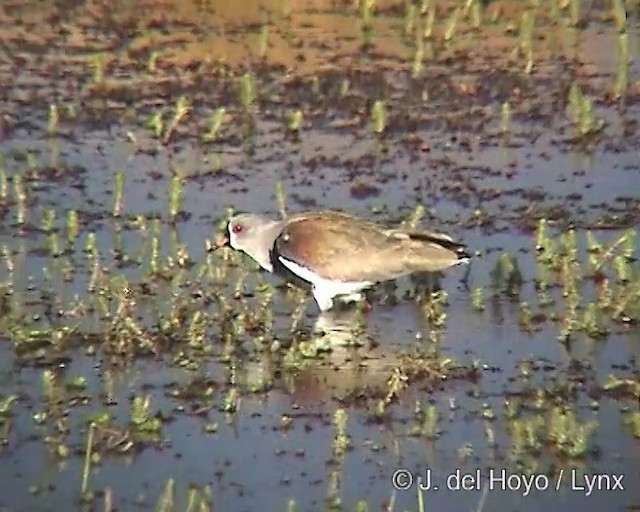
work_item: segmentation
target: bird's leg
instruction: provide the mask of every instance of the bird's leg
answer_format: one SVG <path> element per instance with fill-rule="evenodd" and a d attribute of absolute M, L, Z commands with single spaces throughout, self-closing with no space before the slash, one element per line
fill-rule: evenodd
<path fill-rule="evenodd" d="M 469 277 L 470 277 L 472 261 L 471 260 L 467 263 L 466 267 L 465 272 L 461 280 L 461 282 L 464 286 L 467 291 L 470 288 L 469 283 Z"/>

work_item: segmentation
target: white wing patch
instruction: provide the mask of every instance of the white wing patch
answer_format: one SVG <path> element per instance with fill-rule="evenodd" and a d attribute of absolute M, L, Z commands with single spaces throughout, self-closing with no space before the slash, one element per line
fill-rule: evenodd
<path fill-rule="evenodd" d="M 312 284 L 314 297 L 320 308 L 323 311 L 330 309 L 333 304 L 333 299 L 338 296 L 351 296 L 350 299 L 355 299 L 360 291 L 373 285 L 370 281 L 345 282 L 327 279 L 317 275 L 311 270 L 281 256 L 278 256 L 279 261 L 292 272 L 304 280 Z"/>

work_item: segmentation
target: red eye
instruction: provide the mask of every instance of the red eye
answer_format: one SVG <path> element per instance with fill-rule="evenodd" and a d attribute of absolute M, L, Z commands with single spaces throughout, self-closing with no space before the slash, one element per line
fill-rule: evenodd
<path fill-rule="evenodd" d="M 232 227 L 232 232 L 236 234 L 237 234 L 243 231 L 243 227 L 241 224 L 237 224 Z"/>

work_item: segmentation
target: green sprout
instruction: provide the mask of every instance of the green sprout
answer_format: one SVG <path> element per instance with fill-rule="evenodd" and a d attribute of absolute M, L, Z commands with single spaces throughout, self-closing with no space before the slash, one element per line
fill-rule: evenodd
<path fill-rule="evenodd" d="M 371 113 L 371 117 L 373 126 L 374 133 L 379 134 L 383 133 L 385 131 L 387 118 L 386 109 L 384 102 L 378 99 L 373 105 Z"/>
<path fill-rule="evenodd" d="M 337 408 L 333 415 L 333 423 L 335 432 L 333 442 L 333 455 L 335 459 L 339 460 L 343 458 L 346 453 L 351 447 L 351 441 L 347 433 L 347 423 L 348 417 L 346 411 L 341 408 Z"/>
<path fill-rule="evenodd" d="M 452 39 L 455 33 L 460 15 L 460 8 L 456 7 L 447 22 L 445 31 L 444 36 L 444 40 L 448 42 Z"/>
<path fill-rule="evenodd" d="M 159 52 L 153 51 L 149 54 L 149 56 L 147 64 L 147 68 L 148 72 L 154 74 L 157 70 L 157 63 L 158 53 Z"/>
<path fill-rule="evenodd" d="M 535 23 L 535 13 L 530 8 L 523 13 L 520 27 L 518 48 L 522 54 L 530 53 L 532 49 L 533 35 Z"/>
<path fill-rule="evenodd" d="M 483 287 L 476 287 L 471 291 L 472 308 L 474 311 L 479 312 L 483 311 L 485 308 L 483 301 Z"/>
<path fill-rule="evenodd" d="M 572 410 L 557 406 L 552 408 L 549 414 L 548 424 L 547 439 L 554 444 L 557 449 L 562 453 L 573 458 L 580 458 L 584 457 L 589 447 L 590 438 L 597 428 L 597 423 L 593 421 L 582 423 L 577 419 L 575 414 Z"/>
<path fill-rule="evenodd" d="M 138 432 L 156 433 L 160 430 L 162 423 L 160 418 L 151 415 L 151 397 L 148 395 L 144 397 L 138 396 L 134 397 L 131 408 L 131 426 Z"/>
<path fill-rule="evenodd" d="M 617 64 L 614 91 L 615 98 L 618 99 L 622 98 L 626 96 L 629 79 L 629 49 L 628 34 L 623 33 L 618 35 L 617 42 L 618 40 L 618 60 Z"/>
<path fill-rule="evenodd" d="M 275 185 L 275 194 L 277 206 L 282 219 L 287 218 L 286 195 L 284 191 L 282 180 L 278 180 Z"/>
<path fill-rule="evenodd" d="M 522 16 L 522 21 L 520 25 L 520 34 L 518 46 L 516 48 L 517 51 L 527 59 L 524 66 L 524 72 L 529 75 L 533 70 L 533 31 L 535 24 L 535 13 L 531 10 L 526 10 Z"/>
<path fill-rule="evenodd" d="M 287 129 L 291 132 L 298 132 L 302 126 L 303 118 L 303 112 L 299 109 L 287 112 L 286 118 L 287 122 Z"/>
<path fill-rule="evenodd" d="M 113 217 L 120 217 L 122 213 L 123 200 L 124 178 L 124 171 L 120 170 L 116 172 L 115 179 L 114 203 L 113 210 Z"/>
<path fill-rule="evenodd" d="M 640 411 L 635 411 L 630 414 L 628 418 L 627 423 L 630 427 L 635 438 L 640 439 Z"/>
<path fill-rule="evenodd" d="M 570 27 L 579 27 L 581 19 L 580 8 L 580 0 L 570 0 L 569 7 L 570 5 Z"/>
<path fill-rule="evenodd" d="M 169 215 L 172 222 L 175 222 L 180 210 L 180 205 L 182 193 L 183 183 L 182 179 L 178 174 L 174 174 L 171 179 L 169 185 L 169 190 L 168 194 L 169 200 Z"/>
<path fill-rule="evenodd" d="M 367 29 L 371 27 L 372 25 L 376 0 L 360 0 L 361 14 L 361 20 L 363 28 Z"/>
<path fill-rule="evenodd" d="M 585 332 L 590 338 L 600 338 L 605 337 L 608 333 L 608 329 L 603 324 L 603 320 L 599 311 L 595 303 L 590 303 L 585 310 L 582 321 L 581 330 Z"/>
<path fill-rule="evenodd" d="M 104 54 L 96 54 L 91 57 L 89 61 L 92 69 L 92 82 L 95 84 L 101 84 L 104 82 L 105 72 L 106 58 Z"/>
<path fill-rule="evenodd" d="M 471 9 L 472 25 L 475 30 L 479 29 L 482 25 L 483 7 L 481 1 L 477 0 L 474 0 L 472 4 Z"/>
<path fill-rule="evenodd" d="M 92 232 L 88 233 L 85 243 L 84 250 L 84 252 L 89 254 L 94 256 L 97 252 L 96 239 L 96 233 L 92 231 Z"/>
<path fill-rule="evenodd" d="M 510 130 L 512 112 L 510 102 L 504 101 L 501 107 L 501 132 L 504 134 L 508 134 Z"/>
<path fill-rule="evenodd" d="M 160 252 L 160 242 L 161 226 L 160 219 L 154 219 L 152 228 L 151 249 L 151 253 L 149 261 L 149 269 L 151 273 L 155 275 L 159 272 Z"/>
<path fill-rule="evenodd" d="M 518 323 L 521 329 L 526 332 L 531 332 L 533 329 L 532 318 L 532 314 L 531 309 L 527 301 L 523 301 L 519 303 L 518 310 Z"/>
<path fill-rule="evenodd" d="M 46 209 L 43 213 L 41 224 L 41 228 L 43 232 L 49 233 L 53 230 L 55 219 L 55 210 L 51 209 Z"/>
<path fill-rule="evenodd" d="M 172 512 L 174 509 L 174 494 L 175 482 L 173 478 L 170 478 L 166 483 L 164 487 L 163 491 L 157 502 L 155 510 L 158 512 Z"/>
<path fill-rule="evenodd" d="M 415 44 L 415 50 L 413 54 L 412 64 L 411 69 L 411 74 L 414 79 L 419 77 L 421 73 L 423 68 L 424 52 L 424 42 L 423 38 L 417 34 Z"/>
<path fill-rule="evenodd" d="M 604 125 L 604 121 L 596 116 L 593 111 L 593 104 L 591 99 L 583 94 L 579 86 L 575 83 L 570 87 L 569 98 L 569 102 L 571 109 L 571 114 L 574 125 L 582 137 L 597 133 L 603 129 Z"/>
<path fill-rule="evenodd" d="M 436 12 L 435 6 L 429 6 L 427 12 L 423 34 L 424 39 L 429 39 L 433 38 L 435 22 Z"/>
<path fill-rule="evenodd" d="M 222 408 L 223 412 L 228 413 L 234 413 L 238 408 L 240 398 L 238 388 L 232 385 L 229 390 L 225 396 Z"/>
<path fill-rule="evenodd" d="M 414 230 L 418 225 L 425 214 L 426 208 L 421 204 L 417 204 L 413 211 L 401 222 L 401 226 L 406 229 Z"/>
<path fill-rule="evenodd" d="M 162 134 L 164 128 L 163 111 L 158 111 L 149 117 L 146 123 L 146 127 L 150 129 L 153 133 L 156 138 L 160 138 Z"/>
<path fill-rule="evenodd" d="M 544 218 L 541 218 L 538 223 L 535 234 L 536 245 L 535 246 L 536 250 L 543 261 L 552 261 L 554 252 L 554 246 L 552 241 L 547 232 L 548 221 Z"/>
<path fill-rule="evenodd" d="M 268 25 L 265 24 L 261 27 L 258 39 L 258 53 L 261 58 L 265 58 L 268 48 L 268 42 L 269 30 Z"/>
<path fill-rule="evenodd" d="M 622 33 L 626 32 L 627 20 L 627 13 L 625 5 L 624 0 L 613 0 L 613 16 L 615 23 L 616 28 L 618 32 Z"/>
<path fill-rule="evenodd" d="M 361 37 L 363 47 L 369 46 L 373 43 L 374 33 L 373 27 L 374 11 L 376 0 L 361 0 L 360 3 Z"/>
<path fill-rule="evenodd" d="M 408 435 L 415 436 L 420 436 L 432 441 L 440 437 L 442 432 L 439 426 L 440 420 L 439 412 L 436 406 L 430 404 L 423 409 L 421 408 L 416 410 L 415 414 L 418 424 L 409 430 Z"/>
<path fill-rule="evenodd" d="M 94 433 L 96 425 L 90 422 L 87 439 L 87 444 L 85 449 L 85 453 L 82 477 L 81 486 L 81 495 L 83 498 L 87 495 L 88 489 L 90 472 L 92 459 L 93 441 Z"/>
<path fill-rule="evenodd" d="M 593 111 L 593 104 L 591 98 L 584 97 L 580 119 L 579 128 L 581 135 L 587 135 L 598 132 L 604 127 L 604 121 L 601 119 L 596 117 Z"/>
<path fill-rule="evenodd" d="M 47 127 L 47 132 L 50 137 L 56 134 L 57 127 L 59 120 L 59 112 L 56 104 L 52 103 L 49 108 L 49 115 Z"/>
<path fill-rule="evenodd" d="M 417 14 L 417 6 L 412 2 L 406 2 L 405 7 L 405 19 L 404 32 L 407 37 L 415 31 Z"/>
<path fill-rule="evenodd" d="M 26 211 L 27 195 L 25 186 L 24 181 L 21 175 L 15 175 L 13 178 L 14 192 L 16 203 L 17 210 L 16 217 L 16 222 L 19 226 L 25 224 L 26 216 Z"/>
<path fill-rule="evenodd" d="M 343 78 L 340 84 L 340 88 L 339 93 L 340 97 L 346 97 L 349 92 L 350 86 L 350 82 L 348 78 Z"/>
<path fill-rule="evenodd" d="M 215 141 L 217 137 L 224 120 L 226 113 L 226 107 L 218 107 L 214 112 L 209 121 L 209 127 L 207 132 L 203 135 L 202 139 L 206 142 L 210 142 Z"/>
<path fill-rule="evenodd" d="M 247 72 L 241 77 L 239 87 L 239 101 L 242 108 L 247 112 L 251 109 L 256 99 L 256 89 L 255 78 L 252 73 Z"/>
<path fill-rule="evenodd" d="M 6 203 L 9 195 L 9 181 L 7 175 L 6 170 L 3 159 L 0 153 L 0 203 Z"/>
<path fill-rule="evenodd" d="M 163 144 L 167 145 L 181 120 L 189 113 L 190 109 L 188 102 L 185 96 L 181 96 L 177 101 L 176 106 L 173 117 L 168 126 L 163 139 Z"/>

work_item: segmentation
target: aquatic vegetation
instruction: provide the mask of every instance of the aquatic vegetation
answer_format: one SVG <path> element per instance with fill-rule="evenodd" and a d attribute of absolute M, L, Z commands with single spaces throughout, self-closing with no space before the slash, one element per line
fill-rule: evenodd
<path fill-rule="evenodd" d="M 95 424 L 90 422 L 89 426 L 87 438 L 87 444 L 85 452 L 84 463 L 81 486 L 81 494 L 86 501 L 87 498 L 90 469 L 92 460 L 93 438 L 94 434 Z"/>
<path fill-rule="evenodd" d="M 157 51 L 151 51 L 148 58 L 147 63 L 147 71 L 150 73 L 155 73 L 157 70 L 157 61 L 159 54 Z"/>
<path fill-rule="evenodd" d="M 373 128 L 374 133 L 379 134 L 383 133 L 386 129 L 387 117 L 386 108 L 384 102 L 378 99 L 372 106 L 371 117 Z"/>
<path fill-rule="evenodd" d="M 89 63 L 92 69 L 92 84 L 103 84 L 105 80 L 105 69 L 107 61 L 107 57 L 103 53 L 99 53 L 94 55 L 89 58 Z"/>
<path fill-rule="evenodd" d="M 434 38 L 434 29 L 436 18 L 436 10 L 435 6 L 430 2 L 428 6 L 422 10 L 423 15 L 426 11 L 426 18 L 424 24 L 424 28 L 422 32 L 422 37 L 428 40 Z"/>
<path fill-rule="evenodd" d="M 286 118 L 287 122 L 287 127 L 288 131 L 293 132 L 299 132 L 302 125 L 303 119 L 303 115 L 302 110 L 299 109 L 287 112 Z"/>
<path fill-rule="evenodd" d="M 624 0 L 612 0 L 613 8 L 612 8 L 615 25 L 618 32 L 623 33 L 626 31 L 627 21 L 627 13 L 625 4 Z"/>
<path fill-rule="evenodd" d="M 422 37 L 418 36 L 416 39 L 415 52 L 414 50 L 413 58 L 411 64 L 411 75 L 414 79 L 419 77 L 421 74 L 423 69 L 424 49 L 424 42 Z"/>
<path fill-rule="evenodd" d="M 18 174 L 13 177 L 13 181 L 14 195 L 16 203 L 16 217 L 15 221 L 18 226 L 25 224 L 26 220 L 27 202 L 27 195 L 25 183 L 21 175 Z"/>
<path fill-rule="evenodd" d="M 203 141 L 208 142 L 212 142 L 216 140 L 225 118 L 226 112 L 226 107 L 218 107 L 214 112 L 211 117 L 209 121 L 208 128 L 207 132 L 202 137 Z"/>
<path fill-rule="evenodd" d="M 481 287 L 477 287 L 472 290 L 471 295 L 472 307 L 475 311 L 480 312 L 484 310 L 485 306 L 483 302 L 483 290 Z"/>
<path fill-rule="evenodd" d="M 416 31 L 416 24 L 418 16 L 418 6 L 412 2 L 405 2 L 405 16 L 404 33 L 406 37 L 412 34 Z"/>
<path fill-rule="evenodd" d="M 340 460 L 343 458 L 347 451 L 351 449 L 351 441 L 347 433 L 347 427 L 348 415 L 344 409 L 339 408 L 334 412 L 333 417 L 334 434 L 333 445 L 333 454 L 334 460 Z"/>
<path fill-rule="evenodd" d="M 249 112 L 256 100 L 256 83 L 254 75 L 251 73 L 245 73 L 240 79 L 238 96 L 240 105 L 245 112 Z"/>
<path fill-rule="evenodd" d="M 176 104 L 174 114 L 165 131 L 165 133 L 162 141 L 164 145 L 167 145 L 170 141 L 178 125 L 185 116 L 189 113 L 191 109 L 187 99 L 184 95 L 178 98 Z"/>
<path fill-rule="evenodd" d="M 175 222 L 180 212 L 181 203 L 181 199 L 183 192 L 183 178 L 177 173 L 172 176 L 169 185 L 168 195 L 169 213 L 170 221 Z"/>
<path fill-rule="evenodd" d="M 446 307 L 449 304 L 447 300 L 448 296 L 444 289 L 431 293 L 426 297 L 422 308 L 424 316 L 432 327 L 436 329 L 440 328 L 444 326 L 447 318 Z"/>
<path fill-rule="evenodd" d="M 503 134 L 508 134 L 510 130 L 512 113 L 511 104 L 507 101 L 502 104 L 501 109 L 501 130 Z"/>
<path fill-rule="evenodd" d="M 428 405 L 424 407 L 418 402 L 413 414 L 415 423 L 417 423 L 409 429 L 408 434 L 410 436 L 420 436 L 430 440 L 436 439 L 443 433 L 439 426 L 440 416 L 437 407 L 433 405 Z"/>
<path fill-rule="evenodd" d="M 7 201 L 9 196 L 9 180 L 7 176 L 6 170 L 1 154 L 0 155 L 0 203 L 4 205 Z"/>
<path fill-rule="evenodd" d="M 568 3 L 570 18 L 570 26 L 574 27 L 578 27 L 581 23 L 581 19 L 580 0 L 568 0 L 560 4 L 564 8 Z"/>
<path fill-rule="evenodd" d="M 483 20 L 483 6 L 481 0 L 468 0 L 465 8 L 470 5 L 470 9 L 472 20 L 472 25 L 474 29 L 478 29 L 482 26 Z"/>
<path fill-rule="evenodd" d="M 160 110 L 151 115 L 148 119 L 146 123 L 146 127 L 149 128 L 157 139 L 160 139 L 164 130 L 164 125 L 163 114 Z"/>
<path fill-rule="evenodd" d="M 113 217 L 120 217 L 122 213 L 123 203 L 124 179 L 124 171 L 120 170 L 116 172 L 115 181 L 114 192 L 114 196 Z M 77 213 L 76 215 L 76 224 L 77 222 Z"/>
<path fill-rule="evenodd" d="M 373 22 L 375 14 L 375 10 L 376 0 L 362 0 L 360 3 L 360 12 L 361 30 L 363 34 L 363 38 L 367 39 L 368 36 L 365 36 L 365 34 L 370 34 L 372 31 Z"/>
<path fill-rule="evenodd" d="M 449 41 L 452 40 L 456 32 L 458 25 L 459 18 L 461 13 L 460 8 L 455 8 L 447 21 L 445 31 L 443 36 L 445 41 Z"/>
<path fill-rule="evenodd" d="M 261 27 L 258 39 L 258 54 L 261 58 L 265 58 L 268 48 L 269 28 L 267 24 L 265 24 Z"/>
<path fill-rule="evenodd" d="M 571 108 L 571 116 L 575 127 L 580 137 L 584 137 L 598 133 L 604 128 L 604 121 L 600 118 L 596 116 L 593 110 L 593 100 L 589 97 L 583 94 L 580 87 L 574 83 L 571 87 L 569 94 L 569 101 Z"/>
<path fill-rule="evenodd" d="M 573 411 L 562 407 L 553 407 L 549 413 L 547 426 L 548 430 L 546 437 L 547 441 L 551 442 L 558 451 L 570 457 L 584 457 L 589 447 L 589 441 L 597 427 L 597 422 L 593 421 L 581 422 L 577 419 Z"/>
<path fill-rule="evenodd" d="M 618 55 L 618 61 L 616 71 L 614 90 L 614 98 L 619 99 L 625 97 L 627 93 L 629 82 L 629 51 L 628 34 L 625 33 L 618 35 L 617 41 Z"/>
<path fill-rule="evenodd" d="M 56 134 L 58 124 L 60 119 L 57 105 L 54 103 L 52 103 L 49 108 L 49 117 L 47 127 L 47 131 L 48 135 L 52 136 Z"/>
<path fill-rule="evenodd" d="M 278 211 L 283 219 L 287 217 L 286 195 L 285 193 L 283 184 L 281 180 L 278 180 L 275 185 L 275 197 Z"/>

